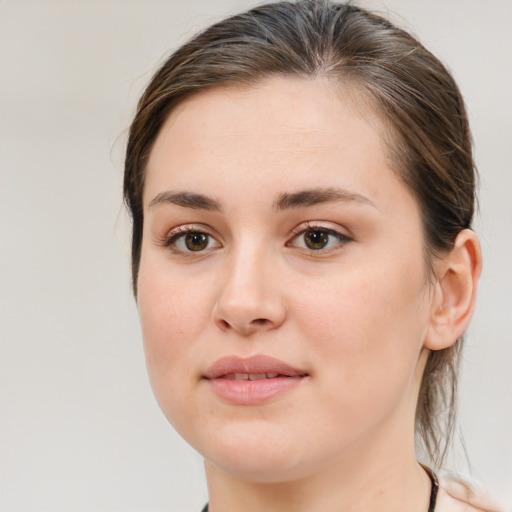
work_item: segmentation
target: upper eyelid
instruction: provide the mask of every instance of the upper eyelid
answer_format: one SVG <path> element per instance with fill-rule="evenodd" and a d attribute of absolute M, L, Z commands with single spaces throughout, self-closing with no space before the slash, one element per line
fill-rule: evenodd
<path fill-rule="evenodd" d="M 291 230 L 294 235 L 299 235 L 305 231 L 312 230 L 324 230 L 331 233 L 335 233 L 348 238 L 352 238 L 351 234 L 348 233 L 346 229 L 342 228 L 341 226 L 335 225 L 335 226 L 328 222 L 324 221 L 307 221 L 298 225 Z"/>
<path fill-rule="evenodd" d="M 306 221 L 294 227 L 291 231 L 294 235 L 300 234 L 304 231 L 317 229 L 318 230 L 324 230 L 342 235 L 351 238 L 351 235 L 344 232 L 344 231 L 348 231 L 338 226 L 332 226 L 331 223 L 324 221 Z M 203 224 L 196 224 L 193 223 L 189 224 L 185 224 L 179 225 L 167 231 L 164 237 L 169 238 L 176 235 L 189 233 L 190 232 L 203 232 L 215 238 L 218 238 L 218 234 L 211 228 Z"/>
<path fill-rule="evenodd" d="M 176 235 L 185 234 L 193 232 L 203 233 L 216 238 L 212 233 L 212 230 L 206 226 L 201 224 L 185 224 L 183 225 L 179 225 L 171 229 L 165 234 L 165 238 L 169 239 Z"/>

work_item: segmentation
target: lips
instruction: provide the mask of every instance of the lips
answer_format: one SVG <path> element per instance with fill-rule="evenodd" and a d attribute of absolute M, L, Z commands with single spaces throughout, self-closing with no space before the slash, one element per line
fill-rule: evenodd
<path fill-rule="evenodd" d="M 304 370 L 294 367 L 272 357 L 260 355 L 247 358 L 243 358 L 235 356 L 230 356 L 219 359 L 208 368 L 203 377 L 217 396 L 226 402 L 237 405 L 255 405 L 265 403 L 282 394 L 290 391 L 301 383 L 309 375 Z"/>
<path fill-rule="evenodd" d="M 230 356 L 219 359 L 214 364 L 209 367 L 204 376 L 206 379 L 229 378 L 238 374 L 253 376 L 260 376 L 250 380 L 263 379 L 262 375 L 265 374 L 266 378 L 274 378 L 278 376 L 289 377 L 306 376 L 306 372 L 291 366 L 278 359 L 272 357 L 261 355 L 257 355 L 247 358 L 243 358 L 235 356 Z M 247 380 L 244 377 L 237 380 Z"/>
<path fill-rule="evenodd" d="M 222 376 L 222 378 L 234 380 L 259 380 L 275 378 L 279 376 L 279 373 L 231 373 Z"/>

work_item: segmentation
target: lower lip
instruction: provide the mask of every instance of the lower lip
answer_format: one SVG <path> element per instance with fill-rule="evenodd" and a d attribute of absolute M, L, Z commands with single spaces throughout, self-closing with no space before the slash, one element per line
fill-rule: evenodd
<path fill-rule="evenodd" d="M 279 377 L 267 379 L 253 380 L 237 380 L 220 378 L 207 380 L 214 392 L 223 400 L 236 405 L 256 405 L 264 403 L 285 393 L 295 388 L 306 378 L 300 375 L 295 377 Z"/>

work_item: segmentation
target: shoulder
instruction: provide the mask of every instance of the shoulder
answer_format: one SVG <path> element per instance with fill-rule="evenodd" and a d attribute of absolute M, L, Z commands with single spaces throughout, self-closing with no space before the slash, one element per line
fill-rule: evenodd
<path fill-rule="evenodd" d="M 461 476 L 448 473 L 444 473 L 439 476 L 439 490 L 436 507 L 436 512 L 505 512 L 505 510 L 495 503 L 487 493 L 477 484 L 461 477 Z"/>

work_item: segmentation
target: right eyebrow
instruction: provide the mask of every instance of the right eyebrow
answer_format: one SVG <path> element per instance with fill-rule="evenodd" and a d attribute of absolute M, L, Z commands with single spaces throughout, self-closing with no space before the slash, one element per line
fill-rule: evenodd
<path fill-rule="evenodd" d="M 199 209 L 211 211 L 221 212 L 220 204 L 212 198 L 202 194 L 183 191 L 173 192 L 175 191 L 165 191 L 154 197 L 149 204 L 149 209 L 159 204 L 166 203 L 174 204 L 186 208 Z"/>

